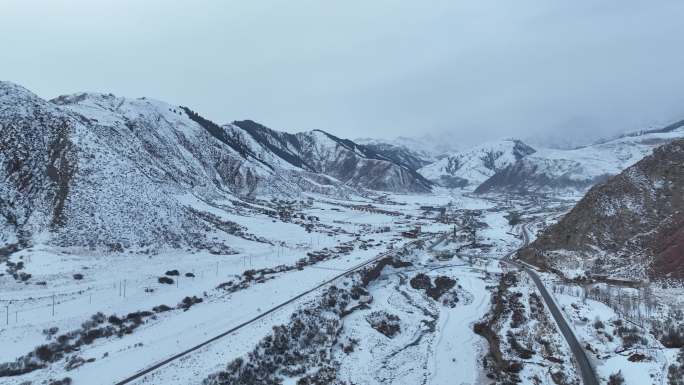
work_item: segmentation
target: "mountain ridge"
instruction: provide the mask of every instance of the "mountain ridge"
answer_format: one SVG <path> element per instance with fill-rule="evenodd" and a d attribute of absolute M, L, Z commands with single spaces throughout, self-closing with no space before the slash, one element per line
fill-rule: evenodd
<path fill-rule="evenodd" d="M 37 238 L 62 247 L 101 248 L 110 250 L 179 248 L 183 247 L 230 251 L 228 244 L 212 240 L 212 232 L 224 232 L 229 238 L 235 226 L 225 224 L 223 231 L 208 221 L 204 213 L 197 212 L 188 201 L 221 202 L 229 212 L 233 209 L 224 202 L 244 199 L 251 200 L 260 195 L 295 196 L 302 192 L 320 193 L 333 196 L 364 194 L 365 189 L 389 190 L 403 192 L 429 191 L 431 184 L 390 160 L 373 158 L 351 142 L 340 139 L 332 146 L 330 136 L 319 133 L 303 136 L 312 149 L 330 149 L 303 158 L 302 167 L 292 166 L 278 154 L 249 145 L 241 128 L 219 126 L 188 108 L 146 98 L 125 98 L 103 93 L 80 93 L 65 95 L 46 101 L 25 88 L 10 82 L 0 82 L 0 177 L 4 182 L 0 187 L 0 246 L 26 244 Z M 330 173 L 341 165 L 345 165 L 344 173 Z"/>
<path fill-rule="evenodd" d="M 358 186 L 378 190 L 387 190 L 403 192 L 428 192 L 431 188 L 431 183 L 409 167 L 379 153 L 364 145 L 360 145 L 349 139 L 343 139 L 322 130 L 314 130 L 292 134 L 274 130 L 250 120 L 236 121 L 226 127 L 238 136 L 249 136 L 251 145 L 260 147 L 265 151 L 270 152 L 286 161 L 290 165 L 304 168 L 310 172 L 326 174 L 349 186 Z"/>
<path fill-rule="evenodd" d="M 684 137 L 684 124 L 671 124 L 662 129 L 642 131 L 642 134 L 628 133 L 611 140 L 567 150 L 551 149 L 542 149 L 500 170 L 475 189 L 475 193 L 493 193 L 510 192 L 526 194 L 531 193 L 566 192 L 574 193 L 583 192 L 597 183 L 604 181 L 648 155 L 656 147 L 674 139 Z"/>

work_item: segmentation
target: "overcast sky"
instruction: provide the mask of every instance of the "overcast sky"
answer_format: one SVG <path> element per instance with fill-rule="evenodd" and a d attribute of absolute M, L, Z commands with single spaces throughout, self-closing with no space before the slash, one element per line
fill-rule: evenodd
<path fill-rule="evenodd" d="M 396 137 L 448 132 L 451 138 L 470 143 L 502 137 L 562 136 L 591 139 L 621 131 L 660 125 L 684 117 L 684 1 L 584 0 L 497 0 L 401 1 L 373 0 L 251 1 L 87 0 L 0 0 L 0 79 L 16 82 L 47 98 L 80 91 L 110 92 L 122 96 L 146 96 L 190 107 L 218 123 L 250 118 L 274 128 L 289 131 L 323 129 L 344 137 Z"/>

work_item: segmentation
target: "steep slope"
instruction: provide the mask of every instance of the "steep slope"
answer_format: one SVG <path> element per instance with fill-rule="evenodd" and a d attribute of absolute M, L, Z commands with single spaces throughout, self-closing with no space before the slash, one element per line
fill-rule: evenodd
<path fill-rule="evenodd" d="M 209 239 L 216 230 L 183 203 L 184 196 L 192 195 L 207 200 L 249 196 L 270 188 L 268 168 L 257 162 L 252 162 L 218 139 L 176 107 L 160 102 L 143 99 L 134 100 L 99 94 L 79 94 L 60 97 L 51 102 L 43 100 L 22 87 L 3 81 L 0 85 L 0 180 L 0 204 L 2 245 L 36 241 L 65 246 L 109 249 L 183 247 L 208 248 L 227 251 L 228 247 Z"/>
<path fill-rule="evenodd" d="M 0 250 L 39 241 L 67 247 L 102 248 L 120 251 L 124 249 L 155 249 L 188 247 L 229 250 L 212 232 L 235 232 L 234 226 L 227 224 L 221 228 L 197 211 L 187 202 L 198 199 L 205 202 L 220 201 L 224 210 L 231 210 L 229 202 L 265 194 L 291 197 L 305 191 L 339 195 L 353 194 L 356 188 L 409 192 L 428 192 L 431 184 L 415 172 L 353 142 L 319 131 L 315 131 L 293 135 L 270 130 L 253 122 L 240 122 L 223 128 L 187 108 L 145 98 L 133 99 L 117 97 L 110 94 L 82 93 L 61 96 L 50 101 L 43 100 L 26 89 L 8 82 L 0 82 L 0 196 Z"/>
<path fill-rule="evenodd" d="M 120 157 L 145 170 L 146 174 L 154 177 L 158 180 L 183 188 L 217 188 L 227 190 L 239 195 L 254 194 L 260 178 L 268 178 L 270 166 L 254 161 L 254 155 L 246 153 L 237 142 L 231 141 L 221 131 L 213 132 L 204 124 L 198 123 L 199 117 L 195 113 L 187 114 L 189 110 L 146 98 L 134 99 L 123 98 L 108 94 L 83 93 L 63 96 L 50 101 L 84 120 L 89 132 L 93 133 Z"/>
<path fill-rule="evenodd" d="M 69 140 L 79 123 L 21 87 L 10 83 L 0 82 L 0 162 L 0 214 L 3 219 L 0 223 L 0 234 L 3 245 L 24 242 L 27 235 L 22 230 L 26 227 L 42 227 L 57 226 L 63 221 L 65 200 L 74 171 L 77 155 L 73 148 L 73 143 Z"/>
<path fill-rule="evenodd" d="M 500 170 L 476 189 L 476 193 L 499 192 L 511 192 L 528 193 L 533 192 L 584 191 L 591 186 L 612 176 L 646 156 L 656 147 L 676 138 L 684 137 L 684 122 L 679 122 L 658 130 L 644 131 L 623 136 L 584 147 L 569 150 L 543 149 Z"/>
<path fill-rule="evenodd" d="M 294 168 L 331 177 L 349 186 L 385 191 L 404 192 L 429 192 L 432 184 L 407 166 L 382 155 L 367 147 L 346 139 L 342 139 L 320 130 L 291 134 L 273 130 L 250 120 L 234 122 L 225 127 L 266 161 L 284 168 Z"/>
<path fill-rule="evenodd" d="M 249 120 L 237 121 L 223 127 L 254 153 L 258 153 L 263 160 L 270 164 L 286 168 L 294 168 L 312 172 L 316 171 L 314 167 L 305 162 L 301 155 L 301 143 L 296 135 L 271 129 L 256 122 Z"/>
<path fill-rule="evenodd" d="M 473 188 L 479 185 L 497 172 L 535 152 L 533 148 L 518 140 L 503 140 L 483 144 L 469 149 L 451 154 L 429 165 L 419 169 L 420 173 L 428 179 L 445 187 L 456 187 Z"/>
<path fill-rule="evenodd" d="M 550 227 L 529 246 L 519 252 L 519 257 L 531 263 L 550 266 L 562 271 L 582 274 L 586 271 L 593 273 L 642 278 L 647 276 L 653 278 L 670 277 L 684 279 L 684 140 L 679 139 L 655 149 L 653 153 L 604 183 L 594 186 L 574 208 L 555 225 Z"/>

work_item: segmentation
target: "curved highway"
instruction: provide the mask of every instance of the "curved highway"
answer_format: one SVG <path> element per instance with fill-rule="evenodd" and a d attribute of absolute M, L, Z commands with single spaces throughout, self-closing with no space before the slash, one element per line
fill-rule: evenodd
<path fill-rule="evenodd" d="M 563 315 L 536 272 L 524 264 L 511 260 L 513 253 L 504 258 L 504 261 L 524 271 L 530 276 L 537 287 L 558 326 L 561 333 L 567 342 L 575 358 L 584 385 L 600 385 L 595 372 L 584 350 Z M 529 239 L 525 225 L 522 226 L 523 242 L 523 247 L 529 243 Z"/>

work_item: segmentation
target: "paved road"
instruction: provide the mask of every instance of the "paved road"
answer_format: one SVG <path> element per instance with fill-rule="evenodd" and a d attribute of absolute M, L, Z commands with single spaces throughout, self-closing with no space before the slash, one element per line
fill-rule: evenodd
<path fill-rule="evenodd" d="M 218 335 L 196 345 L 190 348 L 138 372 L 115 383 L 115 385 L 121 385 L 128 384 L 172 362 L 220 339 L 227 336 L 240 329 L 251 324 L 268 315 L 327 285 L 340 278 L 350 273 L 360 269 L 380 259 L 393 254 L 414 244 L 420 240 L 416 240 L 408 243 L 401 248 L 396 250 L 391 250 L 355 266 L 339 274 L 315 287 L 304 292 L 266 311 L 253 318 L 238 325 Z"/>
<path fill-rule="evenodd" d="M 520 263 L 510 260 L 512 254 L 503 259 L 504 261 L 525 271 L 531 277 L 541 294 L 545 302 L 557 324 L 561 332 L 571 349 L 580 370 L 583 385 L 600 385 L 592 366 L 584 350 L 566 321 L 558 307 L 536 272 L 528 267 Z M 527 230 L 523 225 L 523 245 L 527 245 L 529 241 Z"/>

